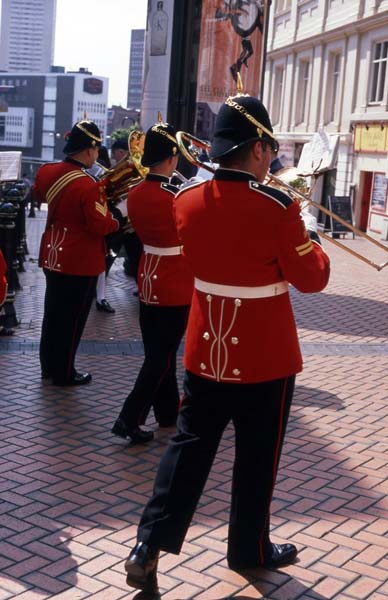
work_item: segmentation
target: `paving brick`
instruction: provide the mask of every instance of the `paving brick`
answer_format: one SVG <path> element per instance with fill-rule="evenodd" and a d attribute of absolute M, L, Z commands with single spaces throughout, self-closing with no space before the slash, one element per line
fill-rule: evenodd
<path fill-rule="evenodd" d="M 346 589 L 347 594 L 356 598 L 365 597 L 370 597 L 371 594 L 381 586 L 381 582 L 375 580 L 371 578 L 365 577 L 361 577 Z"/>
<path fill-rule="evenodd" d="M 162 553 L 159 577 L 163 600 L 220 600 L 225 597 L 318 600 L 382 600 L 388 596 L 385 574 L 388 570 L 388 493 L 388 402 L 386 302 L 388 295 L 388 271 L 375 274 L 366 266 L 357 264 L 353 272 L 340 250 L 327 248 L 333 259 L 332 279 L 323 294 L 306 295 L 290 290 L 305 359 L 304 373 L 299 374 L 272 507 L 272 538 L 277 542 L 293 541 L 299 549 L 298 562 L 276 572 L 260 569 L 244 575 L 228 570 L 226 559 L 234 431 L 228 426 L 180 556 Z M 11 339 L 0 338 L 0 361 L 5 375 L 0 402 L 0 488 L 3 502 L 0 506 L 0 569 L 8 587 L 0 585 L 0 598 L 79 600 L 93 598 L 97 600 L 134 599 L 138 593 L 125 585 L 123 563 L 136 537 L 136 527 L 153 484 L 156 469 L 169 435 L 157 430 L 152 413 L 147 424 L 156 431 L 155 440 L 147 446 L 132 446 L 110 435 L 111 424 L 132 385 L 142 361 L 137 300 L 131 293 L 134 284 L 122 273 L 122 258 L 117 260 L 108 279 L 107 293 L 116 309 L 115 315 L 104 315 L 92 309 L 77 358 L 79 368 L 93 371 L 93 382 L 82 389 L 56 389 L 39 378 L 38 346 L 44 294 L 44 280 L 34 261 L 28 263 L 22 277 L 24 290 L 17 293 L 16 306 L 22 322 Z M 34 258 L 44 222 L 43 215 L 28 220 L 30 252 Z M 182 381 L 182 356 L 178 356 L 178 374 Z M 353 248 L 363 241 L 349 241 Z"/>

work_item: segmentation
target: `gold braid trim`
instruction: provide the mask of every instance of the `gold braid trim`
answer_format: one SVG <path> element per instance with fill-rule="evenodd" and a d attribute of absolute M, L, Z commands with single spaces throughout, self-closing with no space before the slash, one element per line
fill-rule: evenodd
<path fill-rule="evenodd" d="M 82 126 L 83 123 L 90 123 L 90 121 L 88 121 L 84 120 L 86 121 L 82 121 L 76 124 L 76 127 L 79 129 L 86 135 L 90 138 L 97 142 L 102 142 L 102 138 L 94 135 L 95 134 L 90 133 L 87 129 Z"/>
<path fill-rule="evenodd" d="M 247 119 L 256 126 L 259 137 L 262 137 L 264 131 L 267 135 L 271 138 L 275 140 L 275 137 L 271 131 L 269 130 L 258 121 L 241 105 L 236 102 L 232 97 L 228 97 L 225 102 L 225 104 L 235 109 Z"/>
<path fill-rule="evenodd" d="M 159 126 L 161 125 L 155 124 L 151 129 L 152 131 L 164 136 L 168 138 L 169 140 L 175 144 L 177 144 L 177 142 L 176 138 L 171 135 L 163 129 Z"/>

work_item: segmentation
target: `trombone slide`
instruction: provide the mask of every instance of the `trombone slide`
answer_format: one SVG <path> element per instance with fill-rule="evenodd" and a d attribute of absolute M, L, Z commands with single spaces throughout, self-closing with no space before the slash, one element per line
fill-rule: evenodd
<path fill-rule="evenodd" d="M 340 223 L 357 235 L 365 239 L 387 253 L 388 253 L 388 248 L 377 240 L 357 228 L 339 216 L 320 204 L 314 201 L 306 195 L 301 192 L 274 175 L 269 173 L 268 178 L 277 184 L 278 188 L 285 188 L 292 196 L 296 196 L 300 198 L 300 201 L 312 206 Z M 345 246 L 333 238 L 321 231 L 319 231 L 319 235 L 328 241 L 336 245 L 345 251 L 369 265 L 375 268 L 378 272 L 388 265 L 388 261 L 379 264 L 359 253 Z"/>

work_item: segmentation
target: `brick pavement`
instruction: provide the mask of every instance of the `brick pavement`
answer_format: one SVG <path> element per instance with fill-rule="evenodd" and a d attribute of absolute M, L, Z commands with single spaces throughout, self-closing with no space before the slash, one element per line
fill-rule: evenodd
<path fill-rule="evenodd" d="M 180 557 L 163 555 L 160 562 L 162 600 L 225 600 L 229 598 L 287 600 L 301 599 L 320 600 L 388 600 L 388 379 L 387 374 L 388 334 L 388 270 L 378 273 L 326 243 L 333 262 L 331 282 L 323 294 L 308 295 L 291 292 L 305 359 L 305 370 L 299 377 L 273 503 L 272 534 L 274 541 L 293 541 L 299 548 L 298 563 L 275 572 L 260 570 L 243 576 L 228 570 L 225 559 L 231 466 L 233 458 L 233 430 L 227 430 Z M 37 245 L 44 220 L 39 213 L 37 219 L 28 219 L 29 254 L 16 303 L 20 324 L 12 338 L 0 338 L 0 376 L 1 380 L 0 469 L 0 600 L 83 599 L 108 600 L 141 598 L 124 584 L 123 563 L 135 538 L 138 519 L 152 486 L 155 470 L 168 437 L 157 430 L 154 442 L 144 447 L 133 447 L 111 436 L 109 429 L 141 363 L 141 346 L 137 320 L 137 299 L 132 295 L 133 283 L 123 274 L 120 258 L 109 279 L 107 296 L 118 311 L 112 316 L 91 311 L 77 365 L 94 373 L 91 385 L 76 389 L 55 388 L 40 381 L 37 352 L 44 291 L 42 276 L 36 265 Z M 348 241 L 351 248 L 369 249 L 362 240 Z M 368 254 L 376 256 L 380 253 L 371 248 Z M 152 417 L 148 424 L 156 427 Z"/>

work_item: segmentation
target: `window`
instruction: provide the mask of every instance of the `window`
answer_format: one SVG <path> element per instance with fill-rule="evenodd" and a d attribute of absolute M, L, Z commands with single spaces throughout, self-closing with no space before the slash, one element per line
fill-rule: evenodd
<path fill-rule="evenodd" d="M 4 141 L 5 137 L 5 118 L 4 116 L 0 116 L 0 141 Z"/>
<path fill-rule="evenodd" d="M 338 110 L 339 90 L 341 63 L 341 55 L 338 53 L 331 53 L 329 59 L 326 104 L 325 108 L 326 112 L 325 119 L 326 124 L 338 120 Z"/>
<path fill-rule="evenodd" d="M 298 124 L 306 121 L 307 114 L 306 116 L 308 101 L 309 82 L 310 76 L 310 62 L 306 60 L 302 60 L 299 64 L 299 68 L 298 87 L 297 91 L 296 114 L 296 124 Z"/>
<path fill-rule="evenodd" d="M 273 91 L 272 115 L 272 123 L 275 124 L 279 123 L 280 119 L 282 99 L 283 98 L 284 76 L 284 66 L 279 66 L 281 67 L 276 67 L 275 72 Z"/>
<path fill-rule="evenodd" d="M 370 102 L 382 102 L 384 99 L 384 94 L 386 86 L 388 54 L 388 41 L 383 41 L 385 42 L 376 43 L 374 51 L 374 56 L 372 66 L 372 81 L 370 93 Z"/>
<path fill-rule="evenodd" d="M 291 6 L 292 0 L 277 0 L 276 3 L 276 7 L 275 12 L 276 14 L 279 13 L 283 12 L 291 8 Z"/>

